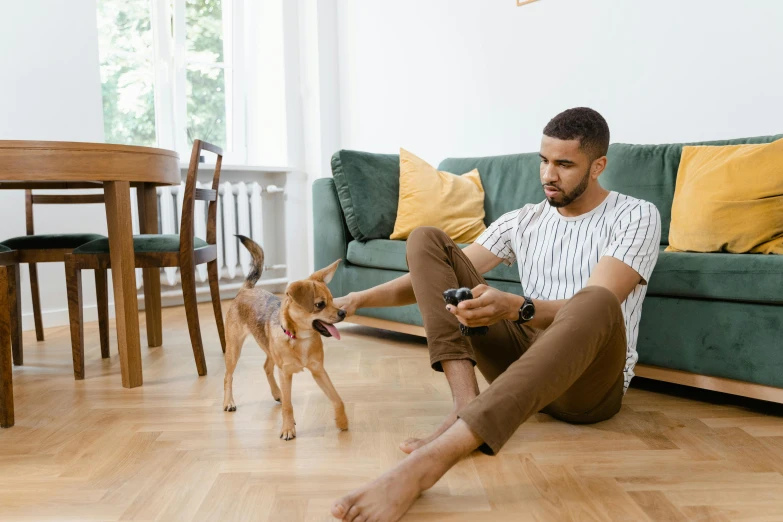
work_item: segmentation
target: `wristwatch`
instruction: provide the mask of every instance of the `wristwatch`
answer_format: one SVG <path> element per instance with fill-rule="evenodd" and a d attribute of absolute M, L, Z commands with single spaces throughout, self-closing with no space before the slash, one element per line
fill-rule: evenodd
<path fill-rule="evenodd" d="M 535 314 L 535 306 L 531 298 L 523 296 L 525 300 L 523 304 L 519 309 L 518 314 L 518 318 L 515 322 L 518 324 L 522 324 L 526 323 L 530 321 L 534 318 Z"/>

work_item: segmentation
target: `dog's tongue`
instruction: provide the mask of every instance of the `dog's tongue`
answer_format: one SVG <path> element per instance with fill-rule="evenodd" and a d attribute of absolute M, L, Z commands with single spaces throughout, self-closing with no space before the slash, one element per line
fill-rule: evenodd
<path fill-rule="evenodd" d="M 342 339 L 341 338 L 339 332 L 335 326 L 324 322 L 320 323 L 327 329 L 332 336 L 338 340 Z"/>

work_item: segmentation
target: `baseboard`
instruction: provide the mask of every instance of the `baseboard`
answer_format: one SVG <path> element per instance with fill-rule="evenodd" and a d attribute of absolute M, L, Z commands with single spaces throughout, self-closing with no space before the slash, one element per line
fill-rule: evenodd
<path fill-rule="evenodd" d="M 708 376 L 677 370 L 668 369 L 649 365 L 637 364 L 635 368 L 635 374 L 640 377 L 740 396 L 783 404 L 783 388 L 779 388 L 724 378 Z M 375 328 L 425 337 L 425 332 L 423 327 L 387 320 L 354 315 L 345 320 L 347 322 Z"/>
<path fill-rule="evenodd" d="M 42 321 L 44 329 L 52 327 L 66 326 L 70 325 L 68 308 L 42 310 Z M 83 314 L 84 322 L 98 322 L 97 305 L 88 305 L 83 307 Z M 22 329 L 25 331 L 34 330 L 34 321 L 33 312 L 22 313 Z M 109 303 L 109 318 L 115 318 L 115 311 L 113 303 Z"/>

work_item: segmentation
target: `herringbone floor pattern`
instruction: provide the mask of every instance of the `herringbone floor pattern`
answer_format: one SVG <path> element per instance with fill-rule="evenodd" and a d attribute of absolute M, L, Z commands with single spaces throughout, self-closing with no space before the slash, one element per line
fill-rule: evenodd
<path fill-rule="evenodd" d="M 182 308 L 164 309 L 164 347 L 143 349 L 145 386 L 131 391 L 121 388 L 118 358 L 101 361 L 95 325 L 87 326 L 87 380 L 73 381 L 67 328 L 48 328 L 45 343 L 26 335 L 25 367 L 14 369 L 17 425 L 0 433 L 0 519 L 4 521 L 214 521 L 243 520 L 289 522 L 327 520 L 331 500 L 364 483 L 405 456 L 396 449 L 401 439 L 429 433 L 450 409 L 449 394 L 444 377 L 429 370 L 425 345 L 419 339 L 352 326 L 343 327 L 344 341 L 327 340 L 326 366 L 347 407 L 352 429 L 342 433 L 334 429 L 330 405 L 307 373 L 295 376 L 294 401 L 298 437 L 289 443 L 279 440 L 280 408 L 271 398 L 262 369 L 264 354 L 249 340 L 235 376 L 236 414 L 222 412 L 223 362 L 213 323 L 202 324 L 210 374 L 206 379 L 196 376 Z M 778 407 L 711 394 L 689 393 L 648 383 L 645 390 L 633 386 L 618 417 L 594 426 L 571 426 L 539 414 L 528 422 L 496 458 L 477 455 L 461 463 L 420 499 L 405 521 L 682 521 L 783 520 L 783 418 Z M 212 314 L 208 306 L 201 309 L 205 321 Z"/>

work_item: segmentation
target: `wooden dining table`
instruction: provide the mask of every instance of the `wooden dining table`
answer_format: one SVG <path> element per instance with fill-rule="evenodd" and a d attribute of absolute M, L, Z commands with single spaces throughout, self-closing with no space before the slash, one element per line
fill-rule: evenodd
<path fill-rule="evenodd" d="M 0 190 L 38 189 L 79 189 L 100 188 L 104 190 L 115 307 L 117 337 L 123 387 L 132 388 L 143 385 L 131 208 L 131 186 L 137 189 L 140 234 L 158 234 L 157 200 L 156 187 L 162 185 L 179 185 L 181 180 L 178 154 L 174 151 L 147 147 L 76 142 L 16 141 L 0 141 Z M 145 308 L 148 345 L 153 347 L 162 345 L 160 277 L 159 268 L 143 270 Z"/>

